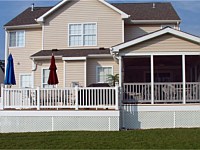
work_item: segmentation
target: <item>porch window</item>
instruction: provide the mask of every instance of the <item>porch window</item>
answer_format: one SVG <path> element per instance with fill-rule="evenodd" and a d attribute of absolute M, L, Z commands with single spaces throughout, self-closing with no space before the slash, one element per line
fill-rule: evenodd
<path fill-rule="evenodd" d="M 32 76 L 31 74 L 21 74 L 20 77 L 20 87 L 23 88 L 32 88 L 33 87 L 33 83 Z"/>
<path fill-rule="evenodd" d="M 107 83 L 108 81 L 108 75 L 113 74 L 113 68 L 111 67 L 97 67 L 97 82 L 100 83 Z"/>
<path fill-rule="evenodd" d="M 52 88 L 53 86 L 48 84 L 49 72 L 51 71 L 48 69 L 43 69 L 42 72 L 42 87 L 45 88 Z"/>
<path fill-rule="evenodd" d="M 25 31 L 13 31 L 9 33 L 9 46 L 12 47 L 24 47 L 25 45 Z"/>
<path fill-rule="evenodd" d="M 97 44 L 97 24 L 95 23 L 84 23 L 80 24 L 69 24 L 69 29 L 68 34 L 69 32 L 69 45 L 70 47 L 79 46 L 96 46 Z"/>

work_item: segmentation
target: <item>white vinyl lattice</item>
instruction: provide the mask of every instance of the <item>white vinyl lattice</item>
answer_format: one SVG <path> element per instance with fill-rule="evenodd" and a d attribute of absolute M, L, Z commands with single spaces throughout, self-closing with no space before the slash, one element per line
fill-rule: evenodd
<path fill-rule="evenodd" d="M 123 107 L 123 109 L 121 113 L 121 119 L 120 117 L 121 123 L 120 127 L 128 129 L 143 129 L 162 128 L 185 128 L 200 127 L 200 110 L 198 111 L 186 111 L 188 110 L 182 111 L 141 111 L 135 110 L 135 106 L 131 106 L 127 107 Z"/>
<path fill-rule="evenodd" d="M 176 123 L 175 121 L 176 126 L 183 128 L 185 127 L 186 128 L 196 127 L 200 127 L 200 112 L 198 111 L 192 111 L 188 112 L 176 112 Z"/>
<path fill-rule="evenodd" d="M 99 116 L 91 117 L 93 116 L 84 116 L 86 117 L 78 116 L 41 116 L 35 117 L 31 116 L 27 117 L 23 116 L 25 117 L 0 117 L 0 133 L 24 132 L 36 132 L 57 131 L 118 131 L 119 129 L 119 117 Z"/>
<path fill-rule="evenodd" d="M 51 131 L 51 117 L 0 117 L 0 132 L 2 133 L 19 132 L 40 132 Z"/>

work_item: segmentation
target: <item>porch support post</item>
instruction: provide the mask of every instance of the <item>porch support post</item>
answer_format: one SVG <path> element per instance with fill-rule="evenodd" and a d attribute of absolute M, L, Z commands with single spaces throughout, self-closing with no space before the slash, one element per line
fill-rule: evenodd
<path fill-rule="evenodd" d="M 119 86 L 122 87 L 122 56 L 119 56 Z"/>
<path fill-rule="evenodd" d="M 182 55 L 182 72 L 183 86 L 183 104 L 186 104 L 186 72 L 185 59 L 185 55 Z"/>
<path fill-rule="evenodd" d="M 151 104 L 154 104 L 154 57 L 155 56 L 151 55 Z"/>

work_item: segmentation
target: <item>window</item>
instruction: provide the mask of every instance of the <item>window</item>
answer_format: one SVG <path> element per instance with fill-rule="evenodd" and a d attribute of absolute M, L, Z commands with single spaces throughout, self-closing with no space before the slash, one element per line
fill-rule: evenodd
<path fill-rule="evenodd" d="M 13 31 L 15 32 L 10 32 L 10 33 L 9 36 L 10 34 L 9 46 L 12 47 L 24 47 L 25 43 L 25 31 Z"/>
<path fill-rule="evenodd" d="M 32 76 L 31 74 L 23 74 L 21 75 L 20 76 L 20 87 L 23 88 L 32 88 L 33 87 L 33 83 Z"/>
<path fill-rule="evenodd" d="M 48 82 L 49 75 L 50 71 L 49 69 L 43 69 L 42 72 L 42 87 L 45 88 L 53 88 L 53 85 L 49 85 Z"/>
<path fill-rule="evenodd" d="M 85 23 L 83 24 L 69 24 L 69 46 L 73 47 L 74 46 L 93 46 L 97 45 L 97 24 L 95 23 Z"/>
<path fill-rule="evenodd" d="M 108 81 L 108 75 L 113 74 L 113 70 L 112 67 L 97 67 L 97 82 L 100 83 L 107 83 Z"/>

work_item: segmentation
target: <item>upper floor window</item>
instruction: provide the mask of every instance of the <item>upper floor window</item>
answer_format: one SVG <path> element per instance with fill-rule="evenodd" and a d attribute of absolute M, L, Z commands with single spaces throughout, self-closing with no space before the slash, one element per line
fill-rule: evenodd
<path fill-rule="evenodd" d="M 10 37 L 9 35 L 9 47 L 24 47 L 25 45 L 25 31 L 13 31 L 9 33 Z"/>
<path fill-rule="evenodd" d="M 97 24 L 95 23 L 84 23 L 80 24 L 69 24 L 69 29 L 68 34 L 69 32 L 69 46 L 73 47 L 76 46 L 96 46 L 97 44 Z"/>

